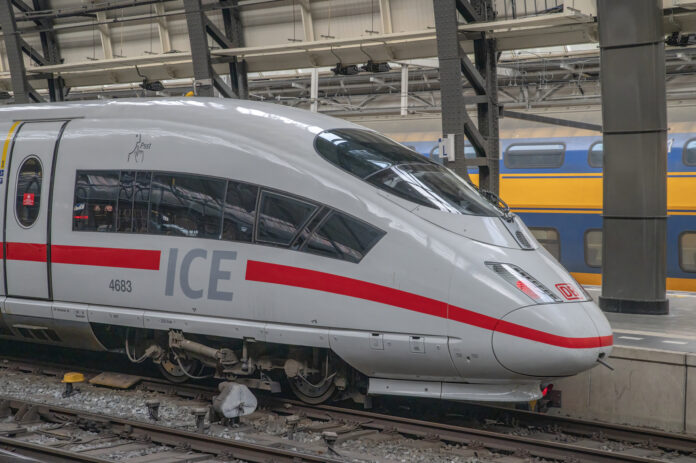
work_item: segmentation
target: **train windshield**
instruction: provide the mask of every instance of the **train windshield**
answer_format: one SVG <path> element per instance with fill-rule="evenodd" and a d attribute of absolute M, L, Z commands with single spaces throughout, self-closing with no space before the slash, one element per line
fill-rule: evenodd
<path fill-rule="evenodd" d="M 321 156 L 333 164 L 381 189 L 418 204 L 447 212 L 483 216 L 501 216 L 502 212 L 480 195 L 476 188 L 450 170 L 387 138 L 371 131 L 356 129 L 336 129 L 320 133 L 315 140 L 315 148 Z"/>

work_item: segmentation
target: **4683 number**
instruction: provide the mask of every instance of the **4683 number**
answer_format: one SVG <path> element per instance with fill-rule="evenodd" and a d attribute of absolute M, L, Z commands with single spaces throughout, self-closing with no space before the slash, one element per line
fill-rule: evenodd
<path fill-rule="evenodd" d="M 110 289 L 115 292 L 128 292 L 128 293 L 132 292 L 132 284 L 131 280 L 126 280 L 112 279 L 109 284 Z"/>

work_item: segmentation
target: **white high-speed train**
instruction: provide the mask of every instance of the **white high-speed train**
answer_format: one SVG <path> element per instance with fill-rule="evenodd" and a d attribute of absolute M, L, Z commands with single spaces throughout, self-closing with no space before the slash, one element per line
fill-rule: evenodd
<path fill-rule="evenodd" d="M 339 394 L 359 399 L 367 394 L 390 394 L 459 400 L 526 401 L 541 397 L 541 384 L 591 368 L 611 352 L 612 332 L 604 315 L 560 264 L 541 247 L 520 220 L 453 173 L 377 133 L 338 119 L 277 105 L 242 101 L 192 98 L 44 104 L 0 107 L 0 213 L 3 226 L 0 337 L 87 349 L 122 351 L 134 362 L 152 360 L 173 381 L 210 374 L 274 391 L 286 381 L 301 399 L 317 403 Z"/>

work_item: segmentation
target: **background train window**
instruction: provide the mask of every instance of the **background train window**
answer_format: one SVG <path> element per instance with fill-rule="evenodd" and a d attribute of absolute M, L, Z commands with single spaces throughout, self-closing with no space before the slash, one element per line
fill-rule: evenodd
<path fill-rule="evenodd" d="M 226 240 L 248 242 L 252 242 L 253 238 L 256 213 L 256 206 L 259 187 L 237 182 L 229 181 L 227 186 L 226 201 L 223 214 L 224 213 L 222 238 Z"/>
<path fill-rule="evenodd" d="M 77 171 L 73 212 L 73 230 L 80 231 L 88 231 L 111 232 L 116 230 L 116 226 L 119 192 L 119 171 Z"/>
<path fill-rule="evenodd" d="M 600 140 L 592 144 L 589 149 L 588 154 L 588 162 L 590 167 L 597 168 L 603 168 L 603 144 Z"/>
<path fill-rule="evenodd" d="M 257 241 L 286 245 L 290 245 L 296 233 L 308 220 L 317 208 L 315 205 L 285 196 L 273 193 L 264 190 L 261 194 L 260 211 L 258 220 Z"/>
<path fill-rule="evenodd" d="M 527 169 L 540 168 L 558 168 L 562 166 L 564 161 L 565 145 L 561 143 L 544 143 L 540 144 L 514 144 L 509 146 L 505 152 L 504 161 L 506 167 L 511 168 Z"/>
<path fill-rule="evenodd" d="M 333 211 L 330 215 L 310 238 L 307 243 L 304 251 L 323 256 L 336 258 L 355 263 L 359 262 L 364 256 L 384 234 L 382 231 L 370 225 L 341 213 Z"/>
<path fill-rule="evenodd" d="M 680 235 L 679 243 L 680 261 L 680 266 L 684 272 L 696 272 L 696 231 L 691 231 L 689 232 L 685 232 Z"/>
<path fill-rule="evenodd" d="M 602 235 L 603 233 L 601 229 L 593 229 L 587 231 L 584 238 L 585 260 L 588 266 L 599 268 L 602 264 Z"/>
<path fill-rule="evenodd" d="M 560 238 L 558 230 L 554 228 L 534 227 L 528 228 L 540 244 L 552 255 L 559 261 L 561 252 L 560 245 Z"/>
<path fill-rule="evenodd" d="M 40 208 L 40 201 L 42 181 L 42 168 L 39 160 L 34 157 L 30 157 L 24 161 L 20 167 L 17 180 L 16 207 L 16 217 L 20 224 L 25 227 L 29 227 L 34 224 L 38 216 Z"/>
<path fill-rule="evenodd" d="M 221 222 L 222 206 L 224 202 L 226 182 L 222 180 L 198 176 L 174 174 L 153 174 L 150 191 L 150 220 L 148 226 L 148 233 L 205 238 L 219 238 L 221 231 Z"/>
<path fill-rule="evenodd" d="M 688 166 L 696 166 L 696 139 L 691 139 L 685 144 L 683 156 L 683 163 Z"/>

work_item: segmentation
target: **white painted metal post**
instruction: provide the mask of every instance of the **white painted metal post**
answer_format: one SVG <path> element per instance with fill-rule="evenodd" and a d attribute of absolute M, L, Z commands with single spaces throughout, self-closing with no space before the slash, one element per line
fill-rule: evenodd
<path fill-rule="evenodd" d="M 318 112 L 318 98 L 319 72 L 318 68 L 313 68 L 311 75 L 310 91 L 311 105 L 311 112 Z"/>
<path fill-rule="evenodd" d="M 408 64 L 401 64 L 401 95 L 400 116 L 406 116 L 408 112 L 408 89 L 409 83 Z"/>

